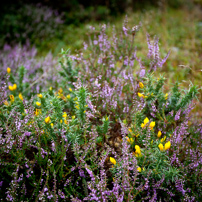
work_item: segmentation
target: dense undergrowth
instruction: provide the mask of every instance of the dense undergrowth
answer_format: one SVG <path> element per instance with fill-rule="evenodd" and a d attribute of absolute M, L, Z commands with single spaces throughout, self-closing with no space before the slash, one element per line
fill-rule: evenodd
<path fill-rule="evenodd" d="M 165 89 L 166 76 L 158 73 L 169 57 L 169 53 L 161 58 L 158 42 L 158 38 L 154 38 L 147 35 L 148 53 L 142 57 L 138 57 L 138 51 L 135 45 L 136 37 L 141 25 L 129 27 L 126 20 L 123 25 L 123 30 L 118 33 L 114 27 L 111 37 L 107 35 L 108 26 L 103 25 L 98 29 L 91 27 L 89 34 L 89 42 L 84 44 L 83 49 L 73 55 L 68 51 L 61 51 L 60 60 L 60 67 L 52 60 L 52 68 L 41 68 L 42 61 L 38 61 L 33 53 L 25 55 L 25 62 L 20 56 L 21 64 L 17 63 L 9 67 L 4 66 L 3 77 L 4 84 L 0 87 L 0 151 L 0 195 L 2 200 L 7 201 L 199 201 L 201 197 L 201 147 L 202 125 L 198 123 L 192 124 L 190 113 L 194 106 L 194 100 L 198 94 L 198 87 L 190 83 L 189 89 L 181 89 L 178 81 L 172 87 Z M 37 82 L 31 70 L 38 74 Z M 4 52 L 4 62 L 9 54 Z"/>

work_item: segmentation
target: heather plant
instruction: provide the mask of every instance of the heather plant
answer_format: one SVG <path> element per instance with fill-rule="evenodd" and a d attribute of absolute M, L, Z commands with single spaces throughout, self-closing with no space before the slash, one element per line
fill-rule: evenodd
<path fill-rule="evenodd" d="M 42 89 L 47 88 L 51 85 L 54 87 L 57 85 L 59 77 L 56 72 L 60 69 L 58 64 L 57 59 L 53 58 L 53 54 L 49 53 L 44 57 L 40 58 L 37 57 L 37 50 L 35 47 L 31 47 L 29 43 L 23 46 L 19 45 L 12 47 L 5 43 L 3 50 L 0 51 L 0 73 L 1 85 L 6 81 L 7 70 L 9 67 L 9 85 L 11 86 L 17 83 L 17 88 L 16 92 L 21 93 L 27 93 L 30 97 L 34 92 L 34 94 L 39 93 Z"/>
<path fill-rule="evenodd" d="M 89 44 L 84 44 L 84 49 L 77 55 L 71 55 L 69 51 L 62 51 L 58 81 L 57 85 L 47 89 L 42 88 L 30 98 L 28 94 L 24 93 L 18 94 L 18 88 L 22 93 L 27 84 L 22 82 L 26 74 L 25 67 L 21 67 L 17 70 L 20 74 L 12 75 L 12 68 L 6 69 L 8 79 L 12 84 L 6 83 L 1 85 L 0 96 L 0 125 L 1 135 L 0 194 L 5 201 L 13 201 L 121 201 L 199 201 L 201 185 L 201 148 L 202 126 L 193 127 L 190 122 L 191 118 L 190 113 L 194 106 L 193 101 L 198 93 L 198 87 L 191 84 L 189 89 L 182 90 L 178 81 L 169 89 L 165 87 L 165 75 L 158 74 L 158 70 L 166 61 L 168 54 L 161 60 L 157 38 L 153 42 L 147 37 L 149 52 L 145 58 L 138 58 L 135 46 L 135 36 L 140 27 L 136 26 L 130 29 L 125 21 L 120 36 L 114 27 L 112 39 L 107 34 L 107 28 L 104 24 L 99 33 L 92 27 L 89 37 Z"/>
<path fill-rule="evenodd" d="M 2 47 L 6 40 L 9 44 L 20 43 L 25 44 L 28 38 L 31 43 L 39 44 L 45 40 L 49 40 L 56 36 L 61 36 L 61 28 L 63 23 L 62 16 L 57 11 L 50 8 L 46 6 L 43 6 L 39 4 L 35 5 L 24 4 L 19 8 L 15 8 L 11 6 L 10 8 L 11 12 L 4 15 L 1 24 L 1 33 L 2 35 L 0 43 Z"/>

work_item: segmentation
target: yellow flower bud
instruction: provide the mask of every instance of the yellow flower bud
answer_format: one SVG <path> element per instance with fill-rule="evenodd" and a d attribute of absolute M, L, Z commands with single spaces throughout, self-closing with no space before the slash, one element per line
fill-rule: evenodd
<path fill-rule="evenodd" d="M 58 91 L 59 94 L 62 94 L 63 91 L 61 87 Z"/>
<path fill-rule="evenodd" d="M 144 120 L 144 124 L 146 125 L 149 121 L 150 120 L 146 117 Z"/>
<path fill-rule="evenodd" d="M 9 104 L 7 100 L 4 102 L 4 105 L 8 106 Z"/>
<path fill-rule="evenodd" d="M 144 99 L 144 95 L 138 92 L 138 96 L 141 98 L 142 96 Z"/>
<path fill-rule="evenodd" d="M 13 101 L 15 100 L 13 95 L 8 96 L 10 97 L 11 102 L 15 102 Z"/>
<path fill-rule="evenodd" d="M 136 148 L 135 155 L 137 157 L 141 155 L 141 150 L 139 146 L 137 145 L 135 145 L 135 150 Z"/>
<path fill-rule="evenodd" d="M 44 96 L 41 94 L 36 95 L 40 98 L 42 98 Z"/>
<path fill-rule="evenodd" d="M 20 92 L 19 97 L 23 102 L 23 97 L 21 93 Z"/>
<path fill-rule="evenodd" d="M 73 89 L 69 88 L 69 91 L 72 92 L 72 90 Z"/>
<path fill-rule="evenodd" d="M 116 165 L 116 160 L 112 157 L 110 157 L 110 162 L 115 165 Z"/>
<path fill-rule="evenodd" d="M 53 129 L 54 124 L 52 123 L 50 124 Z"/>
<path fill-rule="evenodd" d="M 141 167 L 138 167 L 137 170 L 139 172 L 141 172 Z"/>
<path fill-rule="evenodd" d="M 170 141 L 169 140 L 166 144 L 165 142 L 165 150 L 166 150 L 170 149 L 171 145 Z"/>
<path fill-rule="evenodd" d="M 65 111 L 63 114 L 64 119 L 65 118 L 67 117 L 67 113 Z"/>
<path fill-rule="evenodd" d="M 11 70 L 8 66 L 7 71 L 8 75 L 11 71 Z"/>
<path fill-rule="evenodd" d="M 144 86 L 142 82 L 139 82 L 139 84 L 140 88 L 144 88 Z"/>
<path fill-rule="evenodd" d="M 66 97 L 68 98 L 66 99 L 70 99 L 71 97 L 69 93 Z"/>
<path fill-rule="evenodd" d="M 49 116 L 45 118 L 45 123 L 47 123 L 47 124 L 51 122 L 49 121 L 51 121 Z"/>
<path fill-rule="evenodd" d="M 162 143 L 161 142 L 158 146 L 161 152 L 162 151 L 164 150 L 164 147 Z"/>
<path fill-rule="evenodd" d="M 166 135 L 165 137 L 161 139 L 161 142 L 164 142 L 166 138 Z"/>
<path fill-rule="evenodd" d="M 35 114 L 37 117 L 40 113 L 41 115 L 41 109 L 36 109 Z"/>
<path fill-rule="evenodd" d="M 8 85 L 10 86 L 8 87 L 10 91 L 13 91 L 13 86 Z"/>
<path fill-rule="evenodd" d="M 13 86 L 13 90 L 16 90 L 17 89 L 17 85 L 15 83 Z"/>
<path fill-rule="evenodd" d="M 155 122 L 153 122 L 155 121 L 151 122 L 149 126 L 152 131 L 154 126 L 155 126 Z"/>
<path fill-rule="evenodd" d="M 126 136 L 126 140 L 130 143 L 130 140 L 128 136 Z"/>
<path fill-rule="evenodd" d="M 160 138 L 162 134 L 162 132 L 160 131 L 158 131 L 157 137 Z"/>
<path fill-rule="evenodd" d="M 40 102 L 36 102 L 37 107 L 38 106 L 41 106 L 41 103 Z"/>

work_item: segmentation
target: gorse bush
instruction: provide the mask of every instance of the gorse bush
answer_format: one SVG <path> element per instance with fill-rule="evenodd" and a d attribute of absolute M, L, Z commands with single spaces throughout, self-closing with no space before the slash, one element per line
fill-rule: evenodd
<path fill-rule="evenodd" d="M 123 29 L 119 34 L 114 27 L 112 38 L 108 37 L 106 24 L 102 26 L 100 32 L 92 28 L 89 34 L 89 43 L 76 55 L 71 55 L 69 51 L 61 51 L 60 68 L 56 87 L 44 88 L 31 97 L 23 88 L 29 88 L 29 83 L 24 83 L 23 79 L 26 75 L 24 67 L 18 68 L 14 78 L 12 68 L 6 68 L 7 79 L 1 87 L 0 114 L 1 148 L 0 194 L 3 200 L 10 201 L 117 201 L 199 201 L 201 185 L 201 149 L 202 125 L 193 126 L 190 122 L 190 113 L 194 106 L 193 100 L 197 97 L 198 88 L 190 84 L 190 88 L 183 91 L 177 81 L 169 91 L 165 91 L 165 75 L 158 75 L 157 71 L 166 62 L 167 54 L 161 60 L 157 37 L 153 42 L 147 35 L 149 54 L 144 58 L 137 57 L 135 45 L 135 37 L 141 25 L 131 28 L 127 27 L 127 22 L 124 22 Z"/>

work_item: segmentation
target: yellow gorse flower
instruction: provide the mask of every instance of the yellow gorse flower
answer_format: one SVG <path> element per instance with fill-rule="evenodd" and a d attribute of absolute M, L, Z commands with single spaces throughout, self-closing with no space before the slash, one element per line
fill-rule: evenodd
<path fill-rule="evenodd" d="M 135 150 L 136 148 L 135 155 L 137 157 L 141 156 L 141 150 L 139 146 L 137 145 L 135 145 Z"/>
<path fill-rule="evenodd" d="M 139 172 L 141 172 L 142 168 L 141 170 L 141 167 L 138 167 L 137 170 Z"/>
<path fill-rule="evenodd" d="M 4 102 L 4 105 L 8 106 L 9 104 L 7 100 Z"/>
<path fill-rule="evenodd" d="M 13 84 L 13 90 L 16 90 L 17 89 L 17 85 L 15 84 Z"/>
<path fill-rule="evenodd" d="M 165 99 L 166 101 L 168 97 L 168 93 L 166 93 L 164 97 L 165 97 Z"/>
<path fill-rule="evenodd" d="M 162 151 L 164 150 L 164 147 L 162 143 L 161 142 L 158 146 L 161 152 Z"/>
<path fill-rule="evenodd" d="M 13 91 L 13 86 L 11 86 L 9 85 L 8 87 L 10 91 Z"/>
<path fill-rule="evenodd" d="M 23 97 L 21 93 L 20 92 L 19 97 L 23 102 Z"/>
<path fill-rule="evenodd" d="M 72 92 L 72 90 L 73 89 L 69 88 L 69 91 Z"/>
<path fill-rule="evenodd" d="M 54 124 L 52 123 L 50 124 L 53 129 Z"/>
<path fill-rule="evenodd" d="M 63 89 L 61 87 L 58 91 L 59 94 L 62 94 L 63 93 Z"/>
<path fill-rule="evenodd" d="M 162 134 L 162 132 L 160 131 L 158 131 L 157 137 L 160 138 Z"/>
<path fill-rule="evenodd" d="M 41 103 L 40 102 L 36 102 L 37 107 L 38 106 L 41 106 Z"/>
<path fill-rule="evenodd" d="M 40 98 L 43 98 L 43 95 L 41 94 L 36 95 Z"/>
<path fill-rule="evenodd" d="M 110 157 L 110 162 L 115 165 L 116 165 L 116 160 L 112 157 Z"/>
<path fill-rule="evenodd" d="M 140 88 L 144 88 L 144 86 L 142 82 L 139 82 L 139 86 Z"/>
<path fill-rule="evenodd" d="M 149 122 L 149 119 L 147 117 L 144 119 L 144 123 L 141 124 L 141 126 L 142 128 L 146 126 L 145 125 Z"/>
<path fill-rule="evenodd" d="M 161 139 L 161 142 L 164 142 L 166 138 L 166 135 L 165 137 Z"/>
<path fill-rule="evenodd" d="M 142 94 L 138 92 L 138 96 L 141 98 L 142 96 L 142 98 L 146 97 Z"/>
<path fill-rule="evenodd" d="M 41 109 L 36 109 L 35 114 L 37 117 L 40 113 L 41 115 Z"/>
<path fill-rule="evenodd" d="M 135 141 L 134 140 L 133 138 L 130 138 L 130 142 L 131 144 Z"/>
<path fill-rule="evenodd" d="M 155 125 L 155 122 L 153 122 L 155 121 L 151 122 L 149 126 L 152 131 Z"/>
<path fill-rule="evenodd" d="M 13 91 L 17 89 L 17 85 L 15 84 L 12 86 L 8 85 L 10 86 L 8 87 L 10 91 Z"/>
<path fill-rule="evenodd" d="M 15 99 L 13 95 L 8 96 L 10 97 L 11 102 L 14 102 Z"/>
<path fill-rule="evenodd" d="M 67 117 L 67 113 L 65 111 L 62 116 L 65 118 Z"/>
<path fill-rule="evenodd" d="M 130 140 L 128 136 L 126 136 L 126 140 L 130 143 Z"/>
<path fill-rule="evenodd" d="M 47 124 L 51 122 L 51 120 L 49 116 L 45 118 L 45 123 L 47 123 Z"/>
<path fill-rule="evenodd" d="M 138 154 L 141 154 L 141 151 L 139 145 L 135 145 L 135 147 L 136 151 L 134 151 Z"/>
<path fill-rule="evenodd" d="M 77 108 L 79 111 L 79 105 L 76 105 L 75 108 Z"/>
<path fill-rule="evenodd" d="M 170 149 L 171 145 L 170 141 L 169 140 L 166 144 L 165 142 L 165 150 L 166 150 Z"/>
<path fill-rule="evenodd" d="M 7 71 L 8 75 L 11 71 L 11 70 L 8 66 Z"/>
<path fill-rule="evenodd" d="M 66 99 L 70 99 L 71 97 L 69 93 L 66 97 L 68 98 Z"/>

